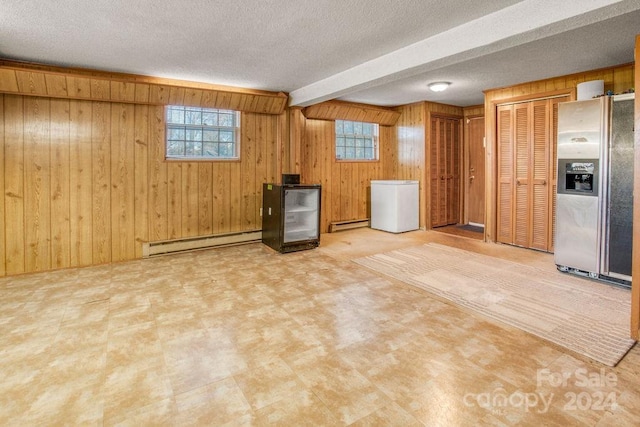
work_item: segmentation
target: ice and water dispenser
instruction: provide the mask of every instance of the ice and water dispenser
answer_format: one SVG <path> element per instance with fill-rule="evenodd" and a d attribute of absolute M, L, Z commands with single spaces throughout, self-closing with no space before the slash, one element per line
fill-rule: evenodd
<path fill-rule="evenodd" d="M 561 194 L 576 194 L 597 196 L 598 192 L 598 160 L 571 160 L 561 159 L 559 162 L 559 179 L 560 185 L 557 191 Z"/>

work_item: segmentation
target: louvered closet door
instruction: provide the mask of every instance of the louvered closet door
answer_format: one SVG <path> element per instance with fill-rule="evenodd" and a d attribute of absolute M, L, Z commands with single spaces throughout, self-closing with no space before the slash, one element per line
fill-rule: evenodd
<path fill-rule="evenodd" d="M 557 107 L 558 102 L 569 100 L 564 97 L 500 106 L 497 111 L 498 119 L 498 226 L 497 241 L 552 252 L 555 221 Z"/>
<path fill-rule="evenodd" d="M 529 241 L 527 246 L 533 248 L 545 251 L 549 249 L 549 195 L 548 186 L 552 167 L 549 155 L 550 144 L 549 137 L 550 129 L 549 106 L 548 100 L 533 102 L 531 106 L 533 111 L 530 172 L 531 176 L 531 220 Z"/>
<path fill-rule="evenodd" d="M 431 222 L 431 226 L 434 227 L 445 225 L 444 211 L 439 208 L 445 206 L 441 203 L 441 199 L 445 195 L 445 181 L 440 179 L 444 174 L 439 161 L 443 147 L 440 141 L 444 141 L 444 128 L 438 120 L 431 118 L 430 147 L 430 196 L 431 206 L 429 206 Z"/>
<path fill-rule="evenodd" d="M 460 120 L 456 119 L 446 119 L 447 137 L 446 143 L 447 147 L 446 167 L 447 189 L 446 212 L 446 220 L 447 224 L 457 224 L 459 220 L 460 192 L 460 151 L 459 147 L 460 139 Z"/>
<path fill-rule="evenodd" d="M 460 196 L 460 118 L 432 116 L 430 122 L 431 129 L 430 136 L 430 196 L 431 204 L 430 208 L 431 226 L 436 227 L 459 223 Z"/>
<path fill-rule="evenodd" d="M 513 184 L 513 105 L 498 106 L 497 113 L 498 163 L 498 182 L 497 197 L 498 201 L 497 230 L 497 239 L 499 242 L 513 244 L 513 222 L 512 218 L 513 214 L 512 200 L 513 194 L 512 190 Z"/>
<path fill-rule="evenodd" d="M 515 162 L 514 175 L 515 179 L 514 200 L 514 215 L 513 244 L 521 246 L 528 246 L 529 240 L 529 226 L 531 218 L 529 191 L 530 178 L 529 175 L 529 167 L 530 155 L 529 151 L 530 131 L 530 124 L 529 103 L 519 104 L 514 106 L 514 123 L 515 139 L 514 143 L 515 155 Z"/>

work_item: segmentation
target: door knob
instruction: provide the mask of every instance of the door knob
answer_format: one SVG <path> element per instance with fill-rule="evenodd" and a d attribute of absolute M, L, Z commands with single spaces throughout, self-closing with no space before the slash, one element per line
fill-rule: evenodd
<path fill-rule="evenodd" d="M 474 177 L 473 175 L 469 177 L 471 181 L 475 179 L 475 175 Z"/>

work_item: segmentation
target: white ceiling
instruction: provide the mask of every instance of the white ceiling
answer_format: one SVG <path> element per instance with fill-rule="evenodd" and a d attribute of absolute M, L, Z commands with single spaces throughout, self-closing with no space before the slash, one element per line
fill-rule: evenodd
<path fill-rule="evenodd" d="M 640 0 L 446 0 L 264 0 L 258 1 L 178 0 L 3 0 L 0 9 L 0 57 L 50 64 L 139 74 L 290 93 L 293 105 L 307 105 L 334 98 L 379 105 L 398 105 L 429 100 L 463 106 L 483 103 L 482 90 L 631 62 L 636 34 L 640 32 Z M 427 91 L 426 84 L 439 79 L 453 82 L 447 91 L 437 94 Z"/>

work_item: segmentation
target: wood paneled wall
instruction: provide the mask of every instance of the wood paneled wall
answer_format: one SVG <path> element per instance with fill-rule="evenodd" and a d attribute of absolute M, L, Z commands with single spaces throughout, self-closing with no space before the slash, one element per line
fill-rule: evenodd
<path fill-rule="evenodd" d="M 379 126 L 379 161 L 370 162 L 366 161 L 336 161 L 335 156 L 335 121 L 319 120 L 306 119 L 304 126 L 304 136 L 302 142 L 301 178 L 304 183 L 322 184 L 322 197 L 321 228 L 322 232 L 327 232 L 331 222 L 370 218 L 370 180 L 393 179 L 392 159 L 392 128 L 387 126 Z"/>
<path fill-rule="evenodd" d="M 0 59 L 0 93 L 62 98 L 159 105 L 171 104 L 228 109 L 259 113 L 280 114 L 284 111 L 288 98 L 287 94 L 272 92 L 145 76 L 83 69 L 73 69 L 5 60 Z"/>
<path fill-rule="evenodd" d="M 112 262 L 142 257 L 142 242 L 228 232 L 260 229 L 261 186 L 263 182 L 275 181 L 278 175 L 278 115 L 243 113 L 241 119 L 241 161 L 195 162 L 165 161 L 164 107 L 146 105 L 48 98 L 0 94 L 0 191 L 0 276 L 59 268 Z"/>
<path fill-rule="evenodd" d="M 431 229 L 430 211 L 431 207 L 430 194 L 428 190 L 427 179 L 430 174 L 430 162 L 428 149 L 430 145 L 429 136 L 431 131 L 430 126 L 430 118 L 432 114 L 439 114 L 449 116 L 463 116 L 463 111 L 461 107 L 429 102 L 420 102 L 395 108 L 401 114 L 394 128 L 395 144 L 395 156 L 392 160 L 395 179 L 410 180 L 418 180 L 420 195 L 420 227 Z"/>
<path fill-rule="evenodd" d="M 391 126 L 395 125 L 399 116 L 398 112 L 391 108 L 374 106 L 363 104 L 334 100 L 317 104 L 304 108 L 303 113 L 306 118 L 310 119 L 333 120 L 346 120 L 367 122 L 374 123 L 385 126 Z"/>
<path fill-rule="evenodd" d="M 425 227 L 427 203 L 425 191 L 426 186 L 425 163 L 425 134 L 426 128 L 425 103 L 421 102 L 399 107 L 395 109 L 401 114 L 394 128 L 394 146 L 393 155 L 390 159 L 393 179 L 408 180 L 419 180 L 419 227 Z"/>
<path fill-rule="evenodd" d="M 485 237 L 487 241 L 496 241 L 497 199 L 497 159 L 496 136 L 496 108 L 498 104 L 567 94 L 575 100 L 577 83 L 593 80 L 604 80 L 605 91 L 611 90 L 615 93 L 622 92 L 634 87 L 634 64 L 626 64 L 620 66 L 590 71 L 538 81 L 526 83 L 505 88 L 493 89 L 485 91 L 485 105 L 486 169 L 485 181 L 486 189 Z"/>

